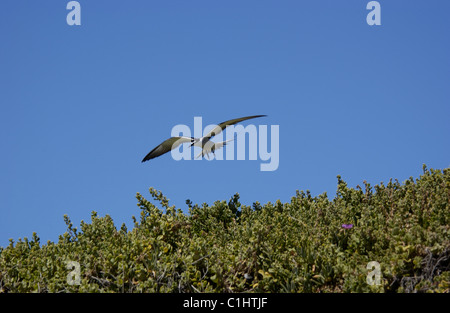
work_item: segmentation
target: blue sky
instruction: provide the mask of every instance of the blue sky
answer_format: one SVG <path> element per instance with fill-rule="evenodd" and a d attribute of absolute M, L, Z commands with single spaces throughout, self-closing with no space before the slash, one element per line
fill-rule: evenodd
<path fill-rule="evenodd" d="M 53 241 L 66 230 L 62 215 L 67 214 L 77 226 L 81 220 L 90 221 L 90 211 L 111 215 L 118 227 L 124 222 L 132 228 L 131 215 L 138 216 L 136 191 L 150 199 L 148 187 L 159 189 L 178 207 L 186 211 L 185 199 L 201 204 L 228 199 L 238 191 L 244 204 L 290 201 L 296 190 L 310 190 L 314 196 L 325 192 L 334 197 L 338 174 L 353 187 L 365 180 L 373 184 L 395 178 L 401 181 L 421 175 L 423 162 L 433 168 L 447 168 L 450 162 L 450 101 L 450 48 L 448 18 L 450 1 L 381 1 L 381 26 L 369 26 L 366 22 L 368 1 L 292 1 L 288 0 L 204 1 L 81 1 L 81 26 L 68 26 L 65 0 L 28 1 L 2 0 L 0 21 L 0 246 L 7 246 L 9 238 L 29 237 L 36 231 L 42 242 Z M 140 161 L 152 148 L 168 137 L 173 126 L 183 123 L 193 128 L 194 116 L 202 116 L 204 125 L 253 114 L 268 114 L 265 118 L 251 121 L 256 125 L 279 125 L 279 168 L 272 172 L 260 172 L 260 161 L 174 161 L 169 154 L 145 163 Z"/>

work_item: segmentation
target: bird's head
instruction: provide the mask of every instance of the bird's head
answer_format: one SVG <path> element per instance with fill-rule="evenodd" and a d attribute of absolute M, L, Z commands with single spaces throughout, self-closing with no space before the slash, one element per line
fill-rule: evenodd
<path fill-rule="evenodd" d="M 191 137 L 191 145 L 189 146 L 194 146 L 196 143 L 200 141 L 200 138 Z"/>

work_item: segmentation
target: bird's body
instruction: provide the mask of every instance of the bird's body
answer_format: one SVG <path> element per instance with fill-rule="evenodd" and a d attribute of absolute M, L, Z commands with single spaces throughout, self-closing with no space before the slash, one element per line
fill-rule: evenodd
<path fill-rule="evenodd" d="M 233 139 L 217 143 L 212 143 L 211 138 L 223 131 L 227 126 L 236 124 L 243 121 L 254 118 L 262 117 L 267 115 L 255 115 L 246 117 L 238 118 L 226 121 L 219 124 L 211 130 L 208 134 L 201 138 L 187 137 L 179 136 L 181 137 L 172 137 L 166 140 L 149 152 L 144 158 L 141 162 L 144 162 L 162 155 L 176 148 L 180 145 L 184 143 L 191 143 L 191 146 L 196 146 L 202 148 L 202 152 L 196 157 L 202 156 L 206 154 L 209 158 L 209 153 L 214 153 L 214 151 L 221 148 Z"/>
<path fill-rule="evenodd" d="M 221 148 L 234 139 L 230 139 L 222 142 L 215 143 L 211 141 L 207 141 L 203 146 L 202 151 L 195 157 L 198 158 L 206 154 L 209 160 L 209 153 L 215 153 L 215 151 Z"/>

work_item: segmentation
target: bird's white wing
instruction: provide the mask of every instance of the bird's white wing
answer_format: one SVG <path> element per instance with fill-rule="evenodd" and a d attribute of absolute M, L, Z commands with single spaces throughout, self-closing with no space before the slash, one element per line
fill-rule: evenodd
<path fill-rule="evenodd" d="M 234 138 L 221 142 L 215 143 L 214 146 L 214 150 L 217 150 L 221 148 L 227 144 L 229 142 L 234 140 Z"/>
<path fill-rule="evenodd" d="M 147 154 L 142 161 L 143 162 L 144 162 L 162 155 L 176 148 L 180 145 L 184 143 L 192 143 L 196 140 L 195 139 L 191 137 L 171 137 L 160 144 Z"/>
<path fill-rule="evenodd" d="M 227 126 L 239 123 L 240 122 L 250 119 L 267 116 L 265 115 L 255 115 L 253 116 L 243 117 L 230 120 L 223 122 L 219 124 L 210 131 L 204 138 L 209 138 L 209 139 L 223 131 Z"/>

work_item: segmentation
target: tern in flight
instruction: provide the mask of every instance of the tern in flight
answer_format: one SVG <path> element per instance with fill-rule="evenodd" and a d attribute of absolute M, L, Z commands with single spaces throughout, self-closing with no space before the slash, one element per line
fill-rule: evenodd
<path fill-rule="evenodd" d="M 221 148 L 233 139 L 217 143 L 210 141 L 212 137 L 218 134 L 224 130 L 227 126 L 236 124 L 243 121 L 250 119 L 267 116 L 265 115 L 255 115 L 253 116 L 243 117 L 230 120 L 223 122 L 219 124 L 215 127 L 205 136 L 200 138 L 179 136 L 177 137 L 172 137 L 166 140 L 152 150 L 146 155 L 142 161 L 143 162 L 147 161 L 162 155 L 176 148 L 180 145 L 184 143 L 191 143 L 190 146 L 194 146 L 201 147 L 202 151 L 197 157 L 197 158 L 206 154 L 209 159 L 209 153 L 213 153 L 217 150 Z"/>

